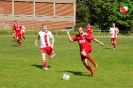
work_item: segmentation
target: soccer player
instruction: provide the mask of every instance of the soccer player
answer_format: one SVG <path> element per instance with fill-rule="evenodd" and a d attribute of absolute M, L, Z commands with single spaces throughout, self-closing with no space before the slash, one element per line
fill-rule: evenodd
<path fill-rule="evenodd" d="M 114 51 L 116 49 L 116 45 L 117 35 L 119 32 L 118 28 L 115 26 L 115 23 L 113 23 L 111 28 L 110 28 L 109 32 L 111 36 L 110 35 L 111 39 L 111 42 L 113 46 Z"/>
<path fill-rule="evenodd" d="M 71 37 L 68 29 L 67 34 L 67 35 L 70 41 L 70 42 L 77 41 L 78 41 L 80 49 L 80 53 L 82 61 L 87 69 L 90 71 L 92 76 L 94 76 L 94 71 L 91 67 L 87 62 L 88 59 L 95 67 L 98 67 L 98 64 L 92 59 L 88 53 L 90 53 L 92 50 L 91 43 L 90 45 L 91 40 L 92 40 L 98 43 L 103 46 L 105 44 L 101 42 L 92 36 L 92 35 L 85 33 L 84 32 L 82 28 L 83 27 L 79 27 L 78 31 L 78 35 L 77 33 L 72 39 Z"/>
<path fill-rule="evenodd" d="M 21 46 L 22 34 L 22 27 L 16 20 L 15 22 L 14 29 L 16 34 L 17 44 L 19 46 Z"/>
<path fill-rule="evenodd" d="M 91 25 L 90 24 L 89 22 L 88 25 L 86 27 L 86 31 L 88 34 L 92 34 L 93 29 Z"/>
<path fill-rule="evenodd" d="M 26 42 L 26 37 L 24 36 L 26 28 L 24 27 L 26 26 L 22 26 L 22 37 Z"/>
<path fill-rule="evenodd" d="M 55 54 L 53 50 L 54 44 L 54 37 L 51 32 L 47 30 L 47 26 L 44 24 L 43 23 L 42 28 L 43 30 L 39 32 L 35 42 L 35 46 L 38 46 L 38 42 L 40 39 L 40 50 L 42 57 L 42 59 L 44 70 L 48 70 L 46 58 L 46 52 L 52 59 L 55 55 Z M 50 40 L 51 38 L 51 42 L 50 44 Z"/>

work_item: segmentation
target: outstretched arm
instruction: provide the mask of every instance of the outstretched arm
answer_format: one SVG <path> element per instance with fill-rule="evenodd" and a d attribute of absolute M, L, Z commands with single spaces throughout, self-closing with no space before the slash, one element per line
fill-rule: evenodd
<path fill-rule="evenodd" d="M 100 42 L 98 39 L 94 38 L 94 41 L 98 43 L 102 46 L 104 46 L 104 43 Z"/>
<path fill-rule="evenodd" d="M 69 30 L 65 33 L 67 33 L 68 38 L 70 42 L 73 42 L 73 40 L 70 35 Z"/>
<path fill-rule="evenodd" d="M 38 35 L 35 41 L 35 46 L 38 46 L 38 41 L 40 38 L 40 36 Z"/>

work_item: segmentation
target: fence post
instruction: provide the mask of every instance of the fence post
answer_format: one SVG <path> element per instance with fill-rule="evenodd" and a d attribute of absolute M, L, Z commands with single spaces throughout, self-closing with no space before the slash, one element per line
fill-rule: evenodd
<path fill-rule="evenodd" d="M 99 29 L 99 37 L 100 35 L 101 29 L 100 31 Z"/>

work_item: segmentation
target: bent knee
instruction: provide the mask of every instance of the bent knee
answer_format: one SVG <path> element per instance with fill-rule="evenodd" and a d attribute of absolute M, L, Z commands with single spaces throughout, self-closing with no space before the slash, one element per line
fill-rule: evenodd
<path fill-rule="evenodd" d="M 85 51 L 81 51 L 81 55 L 86 56 L 86 52 Z"/>

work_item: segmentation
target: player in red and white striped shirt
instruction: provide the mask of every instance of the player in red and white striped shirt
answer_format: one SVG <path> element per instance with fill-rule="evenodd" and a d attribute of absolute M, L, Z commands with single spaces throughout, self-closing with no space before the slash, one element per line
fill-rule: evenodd
<path fill-rule="evenodd" d="M 116 49 L 116 45 L 117 35 L 119 32 L 118 28 L 115 26 L 115 23 L 112 24 L 113 28 L 112 26 L 109 31 L 111 39 L 111 42 L 113 46 L 114 51 Z"/>
<path fill-rule="evenodd" d="M 42 28 L 43 30 L 39 32 L 35 42 L 35 46 L 38 46 L 38 40 L 40 40 L 40 50 L 42 57 L 43 62 L 44 70 L 48 70 L 47 65 L 46 56 L 46 52 L 52 59 L 55 55 L 55 54 L 53 50 L 54 44 L 54 37 L 51 32 L 47 30 L 47 26 L 44 24 L 43 23 Z M 50 41 L 51 38 L 51 43 Z"/>
<path fill-rule="evenodd" d="M 83 32 L 82 26 L 81 28 L 80 26 L 78 30 L 79 34 L 75 35 L 72 39 L 69 33 L 69 31 L 67 31 L 67 35 L 70 41 L 70 42 L 77 41 L 78 41 L 80 49 L 80 53 L 82 61 L 87 69 L 90 71 L 92 76 L 94 76 L 94 71 L 88 63 L 87 60 L 91 61 L 92 64 L 96 67 L 98 67 L 98 64 L 90 57 L 91 56 L 87 54 L 90 53 L 92 50 L 91 43 L 90 45 L 91 41 L 92 40 L 98 43 L 103 46 L 104 44 L 95 38 L 91 35 Z"/>

